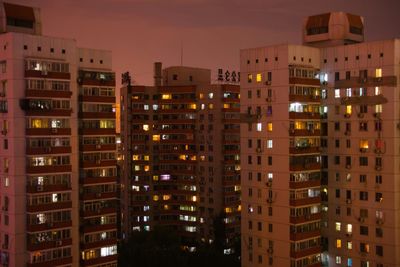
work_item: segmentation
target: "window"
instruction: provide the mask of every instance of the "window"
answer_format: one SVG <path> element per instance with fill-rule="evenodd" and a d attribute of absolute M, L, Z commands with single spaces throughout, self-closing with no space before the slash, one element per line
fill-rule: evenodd
<path fill-rule="evenodd" d="M 336 239 L 336 248 L 341 248 L 342 247 L 342 243 L 341 239 Z"/>
<path fill-rule="evenodd" d="M 252 74 L 248 74 L 247 79 L 249 84 L 250 82 L 251 84 L 253 77 L 252 79 Z"/>
<path fill-rule="evenodd" d="M 383 256 L 383 246 L 377 245 L 376 248 L 376 255 L 381 256 Z"/>
<path fill-rule="evenodd" d="M 382 175 L 376 175 L 375 179 L 376 178 L 375 180 L 376 184 L 382 184 Z"/>
<path fill-rule="evenodd" d="M 262 123 L 257 123 L 257 131 L 260 132 L 262 131 Z"/>
<path fill-rule="evenodd" d="M 335 98 L 340 98 L 340 89 L 335 89 Z"/>
<path fill-rule="evenodd" d="M 270 233 L 273 232 L 273 225 L 270 223 L 268 226 L 268 230 Z"/>
<path fill-rule="evenodd" d="M 341 230 L 341 223 L 340 222 L 336 222 L 335 225 L 335 230 L 338 232 L 342 231 Z"/>
<path fill-rule="evenodd" d="M 339 81 L 340 79 L 340 73 L 339 72 L 335 72 L 335 81 Z"/>
<path fill-rule="evenodd" d="M 360 191 L 359 194 L 359 199 L 363 201 L 368 201 L 368 192 L 366 191 Z"/>
<path fill-rule="evenodd" d="M 336 261 L 335 259 L 336 264 L 341 264 L 342 263 L 342 259 L 341 256 L 336 256 Z"/>
<path fill-rule="evenodd" d="M 368 157 L 360 157 L 359 160 L 359 165 L 362 166 L 368 166 Z"/>
<path fill-rule="evenodd" d="M 367 181 L 367 175 L 363 174 L 360 174 L 359 178 L 360 176 L 360 183 L 366 183 Z"/>
<path fill-rule="evenodd" d="M 258 82 L 258 83 L 262 81 L 262 74 L 261 73 L 257 73 L 256 78 L 256 82 Z"/>
<path fill-rule="evenodd" d="M 268 132 L 272 132 L 273 128 L 273 123 L 272 122 L 268 122 L 267 125 L 267 130 Z"/>
<path fill-rule="evenodd" d="M 258 231 L 262 231 L 262 222 L 258 222 L 257 225 Z"/>
<path fill-rule="evenodd" d="M 268 156 L 268 165 L 272 165 L 272 156 Z"/>
<path fill-rule="evenodd" d="M 267 148 L 273 148 L 273 140 L 267 140 Z"/>
<path fill-rule="evenodd" d="M 376 192 L 375 195 L 375 201 L 378 202 L 382 202 L 383 198 L 383 194 L 379 192 Z"/>
<path fill-rule="evenodd" d="M 360 226 L 360 235 L 364 235 L 368 236 L 368 226 Z"/>
<path fill-rule="evenodd" d="M 380 78 L 382 77 L 382 69 L 381 68 L 377 68 L 375 71 L 375 77 Z"/>
<path fill-rule="evenodd" d="M 376 237 L 383 237 L 383 229 L 381 228 L 376 228 Z"/>

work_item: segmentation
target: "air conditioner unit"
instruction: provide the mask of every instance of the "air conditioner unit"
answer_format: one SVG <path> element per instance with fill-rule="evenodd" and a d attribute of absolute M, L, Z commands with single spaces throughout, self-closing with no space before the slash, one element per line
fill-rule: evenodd
<path fill-rule="evenodd" d="M 97 159 L 96 162 L 96 164 L 101 164 L 101 160 L 99 159 Z"/>
<path fill-rule="evenodd" d="M 257 153 L 261 153 L 262 151 L 263 150 L 259 147 L 257 147 L 256 150 Z"/>
<path fill-rule="evenodd" d="M 272 181 L 267 181 L 266 184 L 267 187 L 272 187 Z"/>
<path fill-rule="evenodd" d="M 344 116 L 346 118 L 350 118 L 351 114 L 349 113 L 345 113 Z"/>
<path fill-rule="evenodd" d="M 329 83 L 327 81 L 323 81 L 322 83 L 323 85 L 327 85 Z"/>
<path fill-rule="evenodd" d="M 373 151 L 377 154 L 381 154 L 382 152 L 380 148 L 377 148 Z"/>
<path fill-rule="evenodd" d="M 377 118 L 381 117 L 380 116 L 380 113 L 376 112 L 377 113 L 373 113 L 373 116 Z"/>
<path fill-rule="evenodd" d="M 351 165 L 349 164 L 347 164 L 346 167 L 346 169 L 351 169 Z"/>
<path fill-rule="evenodd" d="M 8 244 L 4 243 L 2 245 L 3 250 L 4 249 L 8 249 Z"/>
<path fill-rule="evenodd" d="M 267 249 L 267 253 L 272 254 L 273 252 L 273 247 L 270 247 Z"/>
<path fill-rule="evenodd" d="M 268 198 L 267 201 L 267 203 L 273 203 L 273 202 L 272 198 Z"/>
<path fill-rule="evenodd" d="M 382 170 L 382 166 L 380 165 L 376 165 L 375 168 L 375 170 L 380 171 Z"/>
<path fill-rule="evenodd" d="M 346 199 L 346 203 L 349 204 L 353 203 L 352 202 L 352 200 L 350 199 Z"/>
<path fill-rule="evenodd" d="M 6 206 L 2 206 L 2 210 L 4 211 L 8 211 L 8 207 Z"/>
<path fill-rule="evenodd" d="M 272 100 L 272 98 L 271 97 L 267 97 L 266 100 L 267 102 L 271 102 Z"/>
<path fill-rule="evenodd" d="M 269 80 L 264 83 L 267 85 L 271 85 L 271 80 L 270 82 Z"/>
<path fill-rule="evenodd" d="M 1 129 L 1 134 L 3 135 L 7 135 L 7 131 L 8 133 L 7 129 L 3 129 L 2 131 Z"/>
<path fill-rule="evenodd" d="M 57 133 L 58 131 L 58 129 L 57 128 L 53 128 L 51 129 L 52 133 Z"/>
<path fill-rule="evenodd" d="M 43 191 L 43 185 L 37 185 L 36 190 L 37 191 Z"/>
<path fill-rule="evenodd" d="M 101 145 L 99 144 L 97 144 L 96 147 L 96 149 L 101 149 Z"/>
<path fill-rule="evenodd" d="M 381 225 L 383 224 L 383 219 L 379 218 L 376 219 L 376 224 Z"/>
<path fill-rule="evenodd" d="M 96 197 L 99 198 L 101 198 L 102 194 L 100 193 L 96 193 Z"/>
<path fill-rule="evenodd" d="M 363 153 L 367 152 L 367 148 L 360 148 L 360 152 Z"/>
<path fill-rule="evenodd" d="M 56 246 L 62 246 L 62 241 L 60 240 L 58 241 L 56 241 Z"/>
<path fill-rule="evenodd" d="M 262 117 L 262 115 L 261 114 L 257 114 L 257 119 L 261 119 Z"/>
<path fill-rule="evenodd" d="M 359 217 L 358 220 L 360 223 L 364 223 L 365 222 L 365 218 L 363 217 Z"/>
<path fill-rule="evenodd" d="M 363 118 L 364 117 L 364 113 L 358 113 L 358 118 Z"/>
<path fill-rule="evenodd" d="M 352 233 L 346 233 L 347 238 L 348 237 L 352 237 Z"/>

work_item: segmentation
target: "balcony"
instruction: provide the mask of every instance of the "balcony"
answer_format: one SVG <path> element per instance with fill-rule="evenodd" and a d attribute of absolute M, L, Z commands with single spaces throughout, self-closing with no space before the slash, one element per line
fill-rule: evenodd
<path fill-rule="evenodd" d="M 296 164 L 290 164 L 290 171 L 295 171 L 312 170 L 316 170 L 321 169 L 321 164 L 317 162 L 310 162 L 312 163 Z"/>
<path fill-rule="evenodd" d="M 27 166 L 26 168 L 26 172 L 29 174 L 48 173 L 70 172 L 71 172 L 72 168 L 71 165 L 61 165 L 55 166 L 49 165 L 47 166 Z"/>
<path fill-rule="evenodd" d="M 32 89 L 28 89 L 25 91 L 25 95 L 26 97 L 49 98 L 71 98 L 72 94 L 72 91 L 52 90 L 42 90 Z"/>
<path fill-rule="evenodd" d="M 100 167 L 115 166 L 117 165 L 117 160 L 102 160 L 98 159 L 100 160 L 90 161 L 83 161 L 82 164 L 82 168 Z"/>
<path fill-rule="evenodd" d="M 293 77 L 289 77 L 289 83 L 292 84 L 296 84 L 307 85 L 319 87 L 321 84 L 320 79 L 308 78 Z"/>
<path fill-rule="evenodd" d="M 302 206 L 314 204 L 317 204 L 321 202 L 321 197 L 319 196 L 317 197 L 311 197 L 299 199 L 290 199 L 289 204 L 291 206 Z"/>
<path fill-rule="evenodd" d="M 289 112 L 289 119 L 295 119 L 312 120 L 320 120 L 321 116 L 320 113 L 310 112 Z"/>
<path fill-rule="evenodd" d="M 27 242 L 27 250 L 30 251 L 35 251 L 39 250 L 52 249 L 56 247 L 70 246 L 72 243 L 72 239 L 65 239 L 63 240 L 49 241 L 34 243 Z"/>
<path fill-rule="evenodd" d="M 50 147 L 27 147 L 26 150 L 26 154 L 29 155 L 37 155 L 56 154 L 66 154 L 71 153 L 71 148 L 70 146 L 62 147 L 52 147 L 48 146 Z"/>
<path fill-rule="evenodd" d="M 116 131 L 115 128 L 96 128 L 84 129 L 80 128 L 79 131 L 80 134 L 83 135 L 116 135 Z"/>
<path fill-rule="evenodd" d="M 84 193 L 81 195 L 81 199 L 85 201 L 90 200 L 96 200 L 113 199 L 117 198 L 117 192 L 104 192 L 100 193 Z"/>
<path fill-rule="evenodd" d="M 51 222 L 39 224 L 29 224 L 28 222 L 27 228 L 27 232 L 34 232 L 49 231 L 49 229 L 65 228 L 72 227 L 72 221 L 66 221 L 64 222 Z"/>
<path fill-rule="evenodd" d="M 86 96 L 80 95 L 79 98 L 80 102 L 87 102 L 104 103 L 113 103 L 113 105 L 116 101 L 116 97 L 114 96 Z M 142 109 L 141 111 L 143 111 Z"/>
<path fill-rule="evenodd" d="M 293 241 L 299 241 L 305 239 L 309 239 L 314 237 L 318 237 L 321 236 L 321 230 L 316 230 L 312 231 L 299 233 L 290 233 L 290 240 Z"/>
<path fill-rule="evenodd" d="M 317 247 L 314 247 L 298 251 L 291 251 L 290 256 L 290 257 L 295 258 L 302 258 L 308 256 L 310 256 L 315 254 L 319 254 L 323 251 L 322 250 L 320 246 L 315 246 Z"/>
<path fill-rule="evenodd" d="M 320 96 L 312 95 L 300 95 L 290 94 L 289 97 L 289 101 L 292 102 L 312 102 L 319 103 L 321 99 L 321 97 Z"/>
<path fill-rule="evenodd" d="M 28 212 L 39 212 L 55 210 L 66 209 L 71 209 L 72 207 L 72 203 L 71 201 L 68 201 L 64 202 L 57 202 L 49 203 L 38 205 L 27 205 L 26 210 Z"/>
<path fill-rule="evenodd" d="M 113 207 L 102 207 L 104 208 L 100 208 L 94 211 L 89 211 L 91 210 L 85 211 L 81 211 L 81 216 L 86 217 L 95 217 L 102 216 L 108 214 L 115 214 L 117 213 L 117 209 Z"/>
<path fill-rule="evenodd" d="M 372 96 L 361 96 L 341 97 L 340 99 L 341 105 L 347 105 L 345 106 L 352 105 L 367 105 L 371 106 L 375 105 L 384 104 L 388 102 L 387 98 L 386 98 L 382 95 L 376 95 Z"/>
<path fill-rule="evenodd" d="M 350 79 L 341 80 L 335 81 L 335 83 L 334 87 L 337 88 L 354 88 L 367 87 L 384 86 L 388 86 L 393 87 L 397 86 L 397 77 L 395 76 L 386 76 L 382 77 L 350 77 Z"/>
<path fill-rule="evenodd" d="M 80 112 L 79 115 L 80 118 L 85 119 L 115 119 L 116 117 L 116 113 L 114 112 Z"/>
<path fill-rule="evenodd" d="M 312 154 L 319 153 L 320 153 L 320 147 L 316 146 L 305 146 L 301 147 L 300 146 L 296 147 L 290 147 L 289 149 L 289 153 L 292 154 L 309 154 L 314 153 Z"/>
<path fill-rule="evenodd" d="M 72 257 L 65 257 L 67 258 L 53 259 L 55 260 L 41 262 L 35 263 L 28 263 L 27 262 L 26 267 L 48 267 L 61 266 L 68 265 L 72 264 Z"/>
<path fill-rule="evenodd" d="M 87 233 L 97 232 L 110 230 L 117 229 L 117 225 L 116 223 L 114 224 L 87 224 L 81 225 L 82 232 Z"/>
<path fill-rule="evenodd" d="M 312 130 L 304 129 L 290 129 L 289 131 L 289 135 L 292 136 L 319 136 L 321 135 L 321 131 L 318 129 L 310 129 Z"/>
<path fill-rule="evenodd" d="M 321 181 L 319 180 L 310 180 L 308 181 L 294 182 L 290 182 L 289 185 L 290 189 L 298 189 L 303 188 L 316 187 L 321 185 Z"/>
<path fill-rule="evenodd" d="M 71 135 L 71 129 L 69 128 L 27 128 L 26 131 L 26 135 L 34 136 L 53 135 Z"/>
<path fill-rule="evenodd" d="M 80 178 L 81 185 L 82 184 L 87 185 L 94 184 L 92 185 L 107 183 L 114 183 L 117 181 L 117 177 L 115 176 L 111 176 L 109 177 L 90 177 Z"/>
<path fill-rule="evenodd" d="M 91 249 L 105 247 L 115 245 L 118 243 L 116 238 L 112 238 L 114 239 L 108 239 L 95 242 L 87 243 L 81 243 L 81 249 L 87 250 L 85 249 Z"/>
<path fill-rule="evenodd" d="M 70 73 L 62 72 L 40 71 L 42 70 L 25 70 L 25 78 L 42 78 L 49 79 L 66 80 L 70 80 L 71 76 L 71 74 Z"/>
<path fill-rule="evenodd" d="M 87 266 L 98 265 L 110 262 L 114 262 L 116 263 L 118 259 L 118 255 L 112 255 L 110 256 L 100 257 L 92 259 L 85 260 L 81 260 L 80 265 L 81 266 Z"/>
<path fill-rule="evenodd" d="M 92 145 L 81 145 L 80 148 L 81 151 L 89 152 L 90 151 L 112 151 L 116 150 L 116 144 L 94 144 Z"/>
<path fill-rule="evenodd" d="M 66 184 L 60 184 L 42 185 L 35 185 L 27 186 L 27 193 L 42 193 L 58 191 L 67 191 L 71 190 L 71 185 L 68 183 L 64 183 Z"/>
<path fill-rule="evenodd" d="M 296 216 L 290 217 L 290 223 L 293 224 L 299 224 L 312 221 L 321 220 L 321 213 L 314 213 L 316 214 L 311 214 L 300 216 Z"/>

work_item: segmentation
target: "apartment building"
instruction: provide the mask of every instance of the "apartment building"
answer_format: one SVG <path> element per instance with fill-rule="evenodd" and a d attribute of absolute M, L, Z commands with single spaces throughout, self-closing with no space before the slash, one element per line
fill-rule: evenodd
<path fill-rule="evenodd" d="M 0 266 L 117 266 L 117 203 L 115 144 L 115 114 L 112 108 L 115 101 L 115 78 L 111 66 L 111 52 L 78 48 L 75 40 L 42 35 L 40 9 L 0 2 L 0 41 L 0 79 L 1 83 L 0 94 L 1 111 L 0 188 L 1 215 L 0 232 Z"/>
<path fill-rule="evenodd" d="M 211 84 L 211 70 L 188 67 L 170 67 L 162 70 L 161 63 L 155 63 L 155 86 L 132 86 L 128 83 L 121 90 L 121 143 L 123 159 L 121 173 L 123 187 L 122 198 L 125 205 L 122 209 L 123 229 L 125 234 L 135 231 L 147 231 L 158 225 L 166 226 L 179 233 L 187 249 L 191 250 L 199 240 L 210 242 L 214 239 L 214 229 L 213 224 L 215 220 L 222 220 L 225 226 L 228 240 L 239 232 L 240 228 L 240 206 L 239 113 L 239 86 L 231 84 Z M 231 253 L 228 241 L 226 253 Z"/>
<path fill-rule="evenodd" d="M 399 188 L 397 181 L 399 145 L 397 141 L 399 134 L 397 105 L 399 97 L 399 39 L 364 43 L 364 21 L 362 17 L 341 12 L 333 12 L 309 17 L 303 23 L 303 45 L 279 45 L 241 50 L 240 60 L 242 77 L 241 86 L 241 116 L 242 252 L 242 266 L 357 266 L 368 267 L 399 266 L 398 241 L 400 236 L 398 225 L 399 210 L 397 203 Z"/>

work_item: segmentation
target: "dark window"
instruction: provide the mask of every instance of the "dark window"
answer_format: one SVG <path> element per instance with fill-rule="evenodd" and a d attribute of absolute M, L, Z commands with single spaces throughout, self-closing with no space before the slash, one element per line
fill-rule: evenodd
<path fill-rule="evenodd" d="M 376 237 L 383 237 L 383 229 L 381 228 L 376 228 Z"/>
<path fill-rule="evenodd" d="M 93 63 L 95 61 L 92 59 L 90 59 L 90 63 Z"/>
<path fill-rule="evenodd" d="M 23 46 L 24 50 L 27 50 L 29 48 L 27 47 L 29 46 L 25 45 Z"/>
<path fill-rule="evenodd" d="M 278 57 L 275 57 L 275 61 L 278 61 Z"/>
<path fill-rule="evenodd" d="M 50 52 L 53 53 L 54 53 L 54 48 L 50 48 Z"/>
<path fill-rule="evenodd" d="M 327 63 L 327 59 L 324 59 L 324 63 Z"/>
<path fill-rule="evenodd" d="M 62 49 L 62 54 L 65 54 L 66 52 L 66 50 L 64 49 Z"/>
<path fill-rule="evenodd" d="M 359 200 L 368 201 L 368 192 L 364 191 L 360 191 L 359 194 Z"/>
<path fill-rule="evenodd" d="M 359 178 L 360 176 L 360 183 L 366 183 L 367 181 L 367 175 L 363 174 L 360 174 Z"/>
<path fill-rule="evenodd" d="M 336 189 L 335 192 L 335 194 L 336 198 L 340 198 L 340 189 Z"/>
<path fill-rule="evenodd" d="M 40 46 L 38 46 L 37 49 L 37 51 L 41 52 L 40 51 L 42 50 Z"/>
<path fill-rule="evenodd" d="M 340 73 L 339 72 L 335 72 L 335 81 L 341 80 L 340 79 Z"/>
<path fill-rule="evenodd" d="M 380 53 L 380 57 L 383 57 L 385 55 L 382 53 Z"/>
<path fill-rule="evenodd" d="M 357 54 L 356 59 L 357 60 L 359 60 L 359 56 Z"/>
<path fill-rule="evenodd" d="M 350 71 L 346 71 L 346 80 L 350 80 L 351 76 L 351 72 Z"/>
<path fill-rule="evenodd" d="M 359 160 L 359 165 L 362 166 L 368 166 L 368 157 L 360 157 Z"/>
<path fill-rule="evenodd" d="M 340 156 L 335 156 L 334 159 L 334 163 L 335 165 L 339 165 L 340 163 Z"/>
<path fill-rule="evenodd" d="M 265 62 L 268 62 L 268 58 L 265 58 Z"/>
<path fill-rule="evenodd" d="M 273 225 L 271 224 L 269 224 L 268 227 L 269 232 L 273 232 Z"/>
<path fill-rule="evenodd" d="M 348 61 L 348 57 L 345 57 L 345 61 Z"/>
<path fill-rule="evenodd" d="M 83 62 L 83 58 L 80 58 L 80 62 Z"/>
<path fill-rule="evenodd" d="M 340 129 L 340 122 L 335 122 L 334 127 L 335 131 L 339 131 Z"/>
<path fill-rule="evenodd" d="M 334 61 L 337 62 L 338 60 L 339 59 L 335 58 Z"/>
<path fill-rule="evenodd" d="M 258 227 L 258 231 L 262 231 L 262 223 L 260 222 L 258 222 L 257 229 Z"/>
<path fill-rule="evenodd" d="M 338 148 L 340 147 L 340 141 L 341 140 L 337 139 L 335 141 L 335 147 Z"/>
<path fill-rule="evenodd" d="M 173 74 L 173 78 L 172 76 L 173 80 L 178 80 L 178 75 L 177 74 Z"/>
<path fill-rule="evenodd" d="M 360 226 L 360 235 L 368 235 L 368 227 L 366 226 Z"/>
<path fill-rule="evenodd" d="M 368 59 L 371 59 L 371 54 L 368 54 Z"/>
<path fill-rule="evenodd" d="M 376 182 L 375 180 L 376 184 L 382 184 L 382 175 L 376 175 L 375 179 L 376 177 Z"/>
<path fill-rule="evenodd" d="M 383 199 L 383 194 L 379 192 L 376 192 L 375 195 L 375 201 L 377 202 L 381 202 Z"/>
<path fill-rule="evenodd" d="M 259 61 L 257 58 L 255 62 L 258 63 Z"/>
<path fill-rule="evenodd" d="M 381 256 L 383 256 L 383 246 L 377 245 L 376 248 L 376 255 Z"/>
<path fill-rule="evenodd" d="M 272 165 L 272 156 L 268 156 L 268 165 Z"/>
<path fill-rule="evenodd" d="M 247 64 L 250 64 L 250 60 L 247 60 Z"/>
<path fill-rule="evenodd" d="M 103 60 L 100 60 L 100 64 L 103 64 Z"/>

